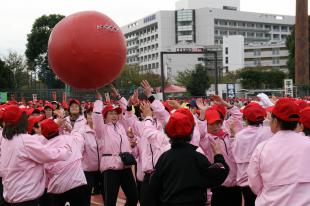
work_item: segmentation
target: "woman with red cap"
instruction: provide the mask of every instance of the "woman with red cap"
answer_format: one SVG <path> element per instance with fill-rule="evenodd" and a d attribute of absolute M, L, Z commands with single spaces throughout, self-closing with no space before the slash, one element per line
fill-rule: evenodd
<path fill-rule="evenodd" d="M 62 120 L 63 117 L 56 121 L 59 125 L 61 125 L 60 129 L 60 133 L 63 134 L 70 134 L 71 131 L 76 128 L 80 128 L 82 126 L 86 124 L 86 120 L 82 113 L 82 108 L 80 102 L 76 99 L 70 99 L 69 104 L 69 116 L 68 116 L 63 119 Z"/>
<path fill-rule="evenodd" d="M 242 196 L 240 187 L 237 186 L 236 178 L 237 172 L 237 166 L 232 154 L 232 146 L 234 141 L 234 137 L 231 131 L 232 127 L 236 130 L 240 129 L 242 120 L 242 115 L 240 111 L 236 106 L 232 106 L 217 96 L 214 96 L 215 103 L 212 107 L 208 108 L 205 112 L 205 116 L 207 123 L 206 134 L 201 138 L 200 145 L 203 151 L 211 162 L 212 162 L 214 154 L 212 147 L 212 143 L 218 142 L 223 152 L 223 155 L 230 169 L 228 176 L 225 181 L 221 186 L 211 189 L 212 193 L 211 205 L 214 206 L 232 205 L 236 206 L 240 206 L 242 202 Z M 229 109 L 231 114 L 228 120 L 225 120 L 227 109 Z"/>
<path fill-rule="evenodd" d="M 101 159 L 100 166 L 100 170 L 104 179 L 104 196 L 105 194 L 104 202 L 106 206 L 115 206 L 120 186 L 124 192 L 127 199 L 127 206 L 136 206 L 138 201 L 135 181 L 130 167 L 135 164 L 135 160 L 131 153 L 131 147 L 124 127 L 119 120 L 122 110 L 117 106 L 110 104 L 103 108 L 102 96 L 98 93 L 97 94 L 98 100 L 95 100 L 93 112 L 93 120 L 94 128 L 99 139 L 101 139 L 102 144 L 100 150 L 103 153 Z"/>
<path fill-rule="evenodd" d="M 165 129 L 165 131 L 171 142 L 171 149 L 161 155 L 155 167 L 155 170 L 150 180 L 150 187 L 154 195 L 154 199 L 159 199 L 159 205 L 162 206 L 174 205 L 183 206 L 204 206 L 206 201 L 206 197 L 205 195 L 208 187 L 214 187 L 220 185 L 226 178 L 228 174 L 229 168 L 220 152 L 219 144 L 214 144 L 213 147 L 215 155 L 214 158 L 214 164 L 211 164 L 204 155 L 196 151 L 197 147 L 193 145 L 189 144 L 194 130 L 195 122 L 192 113 L 187 109 L 178 109 L 171 115 Z M 148 108 L 147 107 L 143 109 L 147 116 Z M 145 135 L 146 136 L 150 134 L 146 128 Z"/>
<path fill-rule="evenodd" d="M 241 190 L 244 198 L 245 206 L 255 206 L 255 201 L 256 195 L 252 192 L 249 186 L 248 179 L 247 171 L 251 156 L 255 149 L 258 144 L 264 141 L 272 136 L 273 134 L 271 131 L 270 127 L 263 126 L 263 122 L 267 115 L 265 109 L 258 104 L 253 102 L 248 104 L 244 107 L 243 112 L 244 119 L 247 125 L 244 129 L 237 133 L 233 146 L 232 151 L 233 156 L 237 165 L 237 185 L 241 187 Z"/>
<path fill-rule="evenodd" d="M 44 106 L 44 112 L 47 120 L 48 119 L 53 119 L 54 117 L 53 118 L 54 113 L 54 109 L 55 109 L 53 105 L 50 103 L 46 103 Z"/>
<path fill-rule="evenodd" d="M 39 197 L 43 194 L 45 188 L 46 178 L 43 165 L 45 163 L 58 161 L 67 159 L 71 153 L 71 148 L 69 144 L 63 143 L 61 145 L 55 146 L 48 144 L 42 144 L 39 136 L 31 136 L 27 134 L 27 129 L 28 123 L 26 113 L 16 106 L 8 106 L 4 112 L 3 117 L 4 124 L 3 137 L 1 144 L 1 153 L 0 170 L 3 178 L 4 198 L 8 205 L 25 206 L 37 206 Z"/>
<path fill-rule="evenodd" d="M 41 132 L 44 137 L 48 140 L 48 144 L 57 147 L 65 142 L 71 146 L 72 152 L 70 156 L 66 161 L 62 161 L 47 163 L 44 166 L 48 178 L 47 191 L 50 197 L 53 206 L 63 206 L 67 202 L 69 202 L 71 206 L 85 206 L 89 205 L 89 200 L 87 197 L 87 184 L 85 176 L 83 170 L 81 161 L 82 157 L 81 152 L 84 145 L 84 140 L 79 132 L 73 131 L 71 135 L 59 135 L 59 126 L 54 121 L 50 119 L 45 119 L 41 124 Z"/>
<path fill-rule="evenodd" d="M 248 169 L 248 178 L 249 184 L 252 190 L 257 196 L 255 203 L 256 206 L 274 205 L 289 206 L 299 206 L 310 205 L 310 197 L 308 193 L 310 189 L 309 157 L 310 153 L 310 143 L 309 138 L 302 134 L 295 131 L 295 130 L 300 119 L 300 112 L 297 104 L 290 98 L 282 98 L 276 102 L 276 104 L 272 111 L 272 118 L 270 124 L 271 129 L 274 134 L 271 138 L 259 144 L 254 151 L 251 158 Z"/>

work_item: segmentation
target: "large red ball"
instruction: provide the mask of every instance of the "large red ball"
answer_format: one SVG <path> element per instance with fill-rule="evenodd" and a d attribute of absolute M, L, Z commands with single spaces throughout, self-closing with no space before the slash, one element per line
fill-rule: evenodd
<path fill-rule="evenodd" d="M 56 75 L 65 83 L 73 87 L 81 89 L 95 89 L 106 85 L 112 82 L 117 77 L 124 65 L 126 60 L 126 44 L 123 33 L 113 20 L 101 13 L 93 11 L 86 11 L 84 12 L 79 12 L 66 17 L 55 26 L 49 38 L 48 47 L 48 57 L 50 66 Z"/>

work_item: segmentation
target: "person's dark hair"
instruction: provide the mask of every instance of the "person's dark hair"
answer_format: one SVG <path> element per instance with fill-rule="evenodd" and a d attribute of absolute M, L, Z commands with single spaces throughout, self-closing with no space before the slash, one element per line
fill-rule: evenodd
<path fill-rule="evenodd" d="M 87 114 L 91 114 L 93 112 L 90 110 L 85 110 L 84 113 L 84 117 L 87 118 Z"/>
<path fill-rule="evenodd" d="M 55 137 L 59 136 L 59 132 L 54 133 L 50 134 L 48 137 L 44 137 L 49 140 Z"/>
<path fill-rule="evenodd" d="M 192 140 L 192 135 L 185 137 L 178 137 L 170 138 L 170 142 L 174 144 L 180 143 L 189 142 Z"/>
<path fill-rule="evenodd" d="M 262 125 L 263 125 L 264 119 L 264 118 L 261 119 L 255 122 L 249 120 L 244 117 L 243 117 L 245 121 L 246 121 L 248 125 L 258 127 Z"/>
<path fill-rule="evenodd" d="M 3 132 L 2 134 L 5 139 L 11 140 L 16 135 L 22 134 L 26 134 L 27 133 L 28 123 L 28 118 L 25 112 L 23 112 L 20 118 L 16 124 L 8 124 L 6 123 L 4 127 Z"/>
<path fill-rule="evenodd" d="M 304 128 L 303 132 L 304 132 L 306 136 L 310 136 L 310 128 Z"/>
<path fill-rule="evenodd" d="M 278 121 L 280 125 L 280 129 L 283 130 L 295 130 L 298 124 L 298 122 L 297 121 L 291 122 L 284 121 L 278 118 L 273 114 L 271 114 L 271 117 L 277 119 L 277 121 Z M 294 118 L 298 118 L 298 115 L 292 115 L 289 117 Z"/>
<path fill-rule="evenodd" d="M 140 105 L 135 105 L 134 104 L 135 114 L 140 121 L 142 121 L 141 114 Z"/>

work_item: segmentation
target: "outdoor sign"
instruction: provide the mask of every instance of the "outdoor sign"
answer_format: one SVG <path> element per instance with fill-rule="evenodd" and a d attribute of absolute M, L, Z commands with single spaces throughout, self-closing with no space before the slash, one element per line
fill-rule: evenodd
<path fill-rule="evenodd" d="M 227 97 L 230 98 L 234 98 L 236 95 L 235 88 L 235 84 L 227 84 Z"/>
<path fill-rule="evenodd" d="M 285 96 L 289 96 L 293 97 L 293 80 L 291 79 L 284 79 L 284 84 Z"/>

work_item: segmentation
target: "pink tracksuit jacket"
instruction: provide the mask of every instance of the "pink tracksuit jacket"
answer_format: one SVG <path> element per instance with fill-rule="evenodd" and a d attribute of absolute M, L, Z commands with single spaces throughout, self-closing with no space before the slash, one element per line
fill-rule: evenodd
<path fill-rule="evenodd" d="M 248 178 L 247 171 L 251 156 L 258 144 L 270 138 L 273 134 L 271 131 L 270 127 L 262 126 L 257 127 L 255 126 L 248 126 L 236 134 L 235 142 L 233 144 L 232 153 L 235 161 L 237 165 L 237 185 L 242 187 L 249 186 L 248 182 Z"/>
<path fill-rule="evenodd" d="M 60 194 L 82 185 L 86 185 L 86 179 L 83 170 L 81 161 L 82 157 L 81 151 L 84 146 L 84 139 L 79 132 L 74 131 L 69 135 L 60 135 L 49 140 L 48 139 L 48 144 L 54 147 L 56 147 L 66 142 L 71 146 L 72 152 L 70 156 L 67 160 L 63 161 L 53 162 L 44 164 L 44 167 L 47 174 L 48 183 L 47 186 L 47 193 Z"/>
<path fill-rule="evenodd" d="M 99 139 L 101 139 L 102 144 L 100 149 L 101 155 L 106 154 L 113 155 L 111 156 L 102 156 L 100 164 L 100 171 L 102 172 L 108 170 L 120 170 L 125 168 L 123 163 L 119 155 L 120 152 L 130 152 L 131 154 L 131 149 L 124 125 L 120 123 L 120 121 L 115 124 L 110 123 L 106 124 L 104 122 L 103 116 L 102 114 L 103 104 L 101 100 L 98 100 L 94 102 L 93 119 L 94 129 Z"/>
<path fill-rule="evenodd" d="M 279 131 L 267 140 L 259 144 L 255 150 L 251 158 L 248 169 L 248 178 L 249 184 L 252 190 L 257 196 L 255 203 L 256 206 L 303 206 L 310 205 L 310 197 L 309 193 L 310 189 L 310 168 L 309 164 L 310 148 L 310 139 L 302 134 L 292 131 Z"/>
<path fill-rule="evenodd" d="M 46 163 L 64 160 L 70 157 L 72 149 L 70 145 L 65 142 L 56 146 L 54 146 L 48 143 L 43 145 L 42 140 L 43 136 L 23 134 L 14 136 L 12 140 L 2 139 L 1 146 L 1 160 L 0 169 L 3 176 L 3 194 L 6 201 L 10 203 L 16 203 L 33 200 L 38 198 L 43 194 L 46 184 L 46 176 L 43 164 Z"/>

